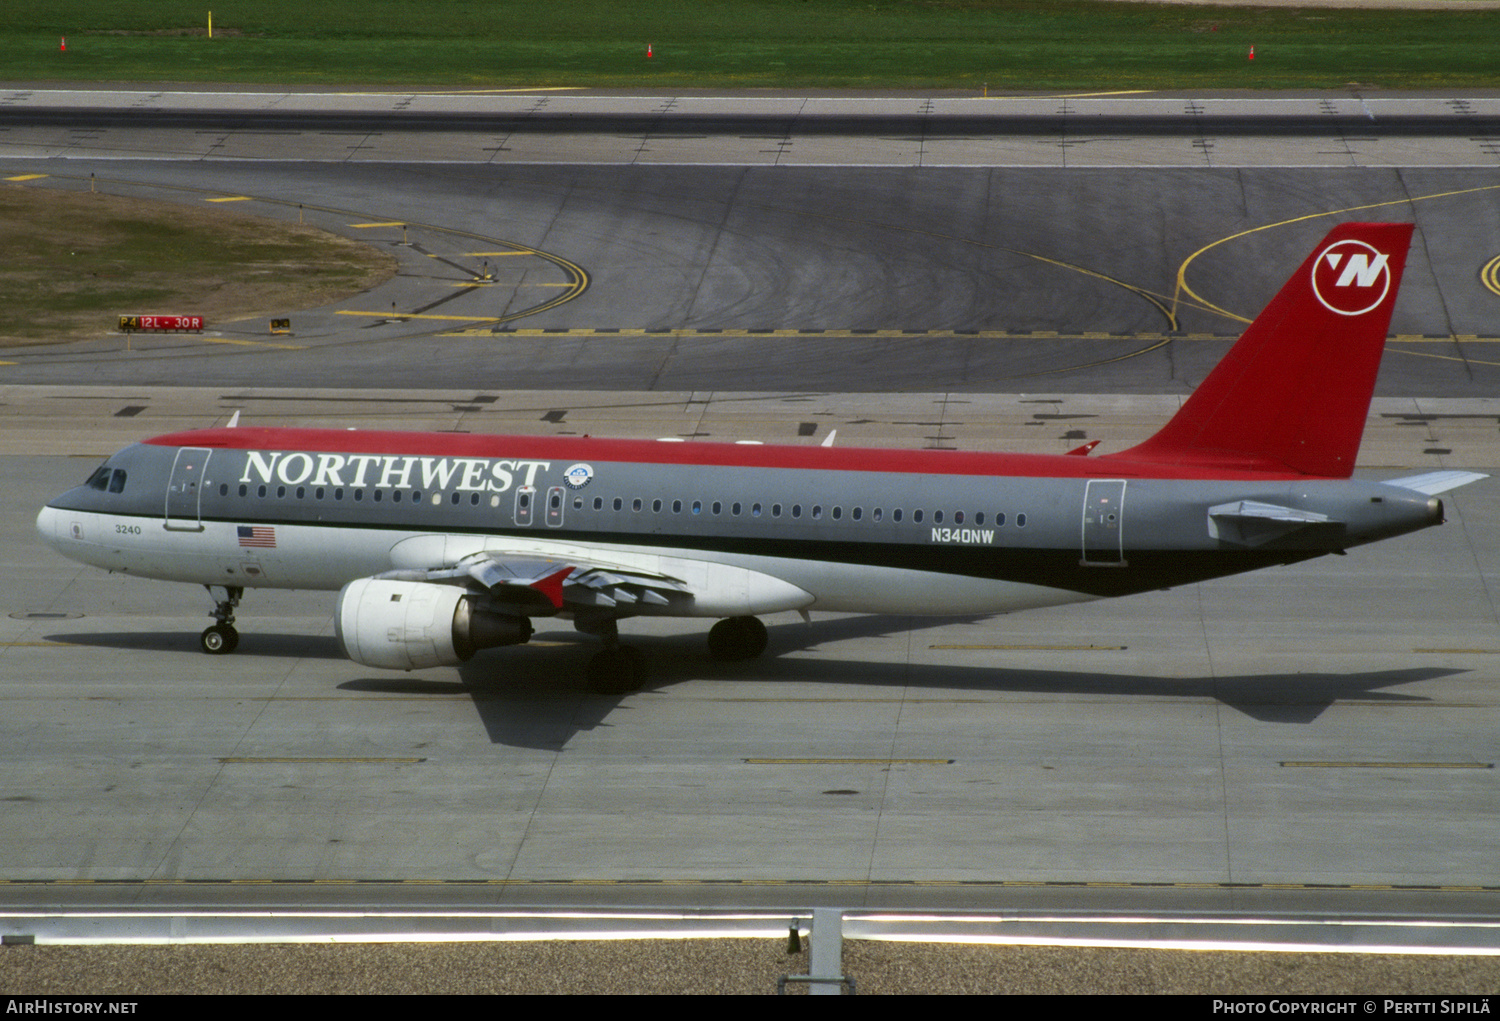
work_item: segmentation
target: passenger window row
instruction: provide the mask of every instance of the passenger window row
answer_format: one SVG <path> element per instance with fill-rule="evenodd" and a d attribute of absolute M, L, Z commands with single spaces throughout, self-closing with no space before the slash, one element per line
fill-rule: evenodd
<path fill-rule="evenodd" d="M 769 517 L 820 520 L 827 516 L 834 520 L 844 520 L 846 509 L 839 504 L 826 509 L 823 505 L 784 504 L 777 502 L 769 505 Z M 726 510 L 726 502 L 685 501 L 654 499 L 649 504 L 652 514 L 681 514 L 723 516 Z M 991 519 L 983 512 L 952 511 L 933 510 L 930 523 L 982 526 L 989 520 L 994 527 L 1005 527 L 1009 519 L 1005 512 L 996 512 Z M 316 487 L 279 485 L 274 488 L 274 499 L 286 498 L 342 501 L 346 497 L 346 487 Z M 900 523 L 907 519 L 903 508 L 886 509 L 878 507 L 869 510 L 857 505 L 846 511 L 851 521 L 883 522 L 887 513 L 891 522 Z M 369 496 L 373 502 L 420 503 L 424 497 L 421 490 L 390 490 L 372 489 Z M 728 516 L 760 518 L 768 513 L 765 504 L 732 502 L 727 504 Z M 608 501 L 600 495 L 592 500 L 593 511 L 604 511 L 607 506 L 618 513 L 626 508 L 626 500 L 620 496 Z M 916 525 L 926 523 L 928 513 L 923 509 L 912 509 L 909 520 Z M 643 513 L 647 502 L 635 497 L 628 502 L 632 513 Z M 262 483 L 255 490 L 255 497 L 263 499 L 273 496 L 272 488 Z M 354 502 L 363 502 L 366 490 L 350 487 L 347 492 Z M 1026 527 L 1026 513 L 1016 513 L 1013 520 L 1015 527 Z M 573 499 L 574 511 L 583 511 L 586 505 L 582 495 Z M 463 504 L 462 493 L 454 491 L 448 501 L 455 506 Z M 467 503 L 477 507 L 482 500 L 479 492 L 471 492 Z M 522 507 L 530 507 L 530 494 L 523 489 L 519 494 Z M 250 485 L 239 484 L 238 496 L 249 497 Z M 105 488 L 96 481 L 105 470 L 101 469 L 88 483 L 95 488 Z M 432 493 L 430 500 L 435 506 L 442 503 L 442 493 Z M 226 483 L 219 485 L 220 496 L 228 496 L 231 487 Z M 497 508 L 501 502 L 498 495 L 491 495 L 488 504 Z M 116 469 L 122 488 L 125 474 Z"/>
<path fill-rule="evenodd" d="M 797 520 L 806 515 L 814 520 L 822 520 L 826 515 L 834 520 L 844 520 L 846 509 L 838 504 L 828 509 L 819 503 L 814 505 L 771 503 L 768 515 L 773 518 L 789 517 Z M 1006 512 L 998 512 L 988 519 L 985 512 L 976 512 L 971 516 L 961 510 L 946 516 L 944 511 L 936 510 L 931 513 L 931 524 L 943 524 L 945 520 L 957 525 L 968 523 L 981 527 L 990 519 L 994 527 L 1005 527 L 1008 519 Z M 887 510 L 879 507 L 867 511 L 862 507 L 857 506 L 846 510 L 849 520 L 883 522 Z M 765 512 L 764 504 L 757 502 L 746 506 L 739 502 L 727 503 L 728 516 L 738 517 L 748 513 L 749 517 L 760 518 Z M 723 516 L 727 505 L 722 501 L 714 501 L 708 504 L 694 500 L 686 509 L 691 515 L 702 515 L 706 510 L 713 516 Z M 592 503 L 592 510 L 603 511 L 607 506 L 617 512 L 625 510 L 626 501 L 618 496 L 607 503 L 604 497 L 595 496 Z M 923 524 L 927 514 L 922 508 L 910 511 L 910 522 Z M 905 514 L 904 509 L 896 508 L 889 511 L 891 522 L 903 522 Z M 630 510 L 638 514 L 644 510 L 644 501 L 638 498 L 629 502 Z M 684 501 L 673 500 L 670 505 L 670 514 L 684 513 Z M 661 514 L 666 505 L 659 499 L 651 502 L 651 512 Z M 1026 527 L 1027 514 L 1019 513 L 1014 516 L 1015 527 Z M 575 497 L 573 503 L 574 510 L 584 510 L 585 504 L 583 497 Z"/>

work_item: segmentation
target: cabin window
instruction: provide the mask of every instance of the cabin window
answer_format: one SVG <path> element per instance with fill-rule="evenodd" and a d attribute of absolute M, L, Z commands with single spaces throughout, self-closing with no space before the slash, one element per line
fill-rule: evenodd
<path fill-rule="evenodd" d="M 314 491 L 314 496 L 316 500 L 324 500 L 326 491 L 324 487 L 317 487 Z M 397 493 L 395 498 L 399 500 L 399 493 Z"/>
<path fill-rule="evenodd" d="M 756 503 L 752 505 L 751 513 L 753 517 L 760 517 L 762 513 L 762 504 Z"/>
<path fill-rule="evenodd" d="M 1000 512 L 995 515 L 995 523 L 997 527 L 1003 527 L 1006 523 L 1006 515 L 1004 512 Z"/>
<path fill-rule="evenodd" d="M 691 511 L 695 515 L 701 514 L 702 506 L 701 501 L 693 501 Z"/>
<path fill-rule="evenodd" d="M 623 502 L 622 498 L 617 497 L 612 500 L 612 509 L 617 512 L 622 510 L 623 506 Z"/>
<path fill-rule="evenodd" d="M 306 488 L 300 485 L 296 490 L 296 498 L 300 500 L 304 499 L 306 494 Z"/>
<path fill-rule="evenodd" d="M 363 489 L 354 489 L 352 492 L 352 496 L 355 501 L 359 502 L 363 500 Z"/>
<path fill-rule="evenodd" d="M 944 518 L 944 512 L 938 510 L 934 512 L 934 522 L 939 524 L 943 522 Z"/>
<path fill-rule="evenodd" d="M 716 500 L 712 505 L 712 513 L 716 516 L 720 515 L 722 511 L 722 504 Z"/>
<path fill-rule="evenodd" d="M 963 511 L 956 511 L 954 514 L 954 524 L 963 524 L 965 520 L 965 515 Z"/>
<path fill-rule="evenodd" d="M 1027 523 L 1027 515 L 1024 513 L 1018 513 L 1016 517 L 1016 526 L 1019 528 L 1025 527 Z"/>
<path fill-rule="evenodd" d="M 470 500 L 471 506 L 478 506 L 480 502 L 480 495 L 477 491 L 471 494 Z"/>
<path fill-rule="evenodd" d="M 402 499 L 401 491 L 397 490 L 392 490 L 392 503 L 400 503 Z M 318 499 L 322 498 L 321 488 L 318 492 Z"/>
<path fill-rule="evenodd" d="M 639 513 L 643 507 L 643 503 L 641 499 L 637 498 L 633 500 L 632 507 L 633 512 Z"/>
<path fill-rule="evenodd" d="M 874 521 L 878 522 L 882 521 L 883 515 L 883 508 L 875 508 L 872 512 L 872 516 Z"/>
<path fill-rule="evenodd" d="M 225 483 L 220 485 L 219 490 L 220 497 L 227 496 L 229 487 L 227 483 Z"/>
<path fill-rule="evenodd" d="M 920 523 L 923 521 L 924 513 L 920 508 L 913 511 L 912 519 L 914 523 Z"/>
<path fill-rule="evenodd" d="M 593 503 L 593 508 L 596 512 L 602 510 L 603 506 L 603 501 L 602 497 L 595 497 Z"/>
<path fill-rule="evenodd" d="M 898 522 L 902 521 L 903 515 L 903 511 L 900 509 L 893 509 L 893 521 Z"/>
<path fill-rule="evenodd" d="M 277 499 L 284 499 L 287 491 L 285 486 L 278 486 L 276 494 Z"/>
<path fill-rule="evenodd" d="M 791 516 L 794 518 L 800 518 L 802 509 L 800 504 L 794 504 L 791 509 Z"/>
<path fill-rule="evenodd" d="M 576 496 L 573 502 L 573 506 L 575 510 L 582 510 L 584 505 L 583 498 Z"/>
<path fill-rule="evenodd" d="M 858 521 L 862 519 L 862 508 L 858 507 L 852 508 L 852 516 L 853 520 Z"/>
<path fill-rule="evenodd" d="M 779 518 L 782 513 L 782 505 L 778 503 L 772 505 L 772 516 Z"/>
<path fill-rule="evenodd" d="M 983 512 L 977 512 L 975 516 L 975 521 L 976 525 L 981 526 L 985 523 L 985 516 Z"/>
<path fill-rule="evenodd" d="M 819 505 L 814 505 L 812 509 L 811 515 L 813 519 L 818 520 L 822 518 L 823 508 Z"/>
<path fill-rule="evenodd" d="M 241 498 L 248 496 L 248 486 L 242 483 L 239 487 L 238 493 Z"/>
<path fill-rule="evenodd" d="M 455 506 L 459 505 L 461 498 L 461 494 L 457 492 L 453 492 L 450 497 L 450 503 Z"/>
<path fill-rule="evenodd" d="M 411 497 L 412 502 L 415 503 L 420 504 L 422 499 L 422 491 L 413 491 Z"/>
<path fill-rule="evenodd" d="M 731 507 L 731 516 L 739 516 L 741 513 L 742 505 L 739 503 L 734 503 Z"/>

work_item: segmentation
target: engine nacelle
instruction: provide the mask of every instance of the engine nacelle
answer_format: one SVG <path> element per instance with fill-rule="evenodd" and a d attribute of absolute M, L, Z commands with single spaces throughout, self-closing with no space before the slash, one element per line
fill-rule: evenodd
<path fill-rule="evenodd" d="M 335 613 L 336 634 L 347 657 L 365 666 L 407 670 L 436 666 L 455 666 L 468 660 L 480 649 L 528 642 L 533 630 L 529 618 L 501 613 L 485 608 L 477 597 L 456 586 L 363 577 L 346 585 L 340 592 Z"/>

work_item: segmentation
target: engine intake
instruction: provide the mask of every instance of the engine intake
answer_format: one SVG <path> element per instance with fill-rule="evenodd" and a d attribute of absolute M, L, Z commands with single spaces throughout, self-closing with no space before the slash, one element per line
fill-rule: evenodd
<path fill-rule="evenodd" d="M 527 642 L 534 631 L 528 618 L 494 611 L 461 587 L 364 577 L 345 585 L 339 595 L 335 613 L 336 634 L 347 657 L 365 666 L 405 670 L 462 664 L 482 649 Z"/>

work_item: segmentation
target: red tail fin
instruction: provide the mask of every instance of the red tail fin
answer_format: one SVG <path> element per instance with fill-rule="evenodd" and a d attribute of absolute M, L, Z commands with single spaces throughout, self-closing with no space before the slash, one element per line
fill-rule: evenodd
<path fill-rule="evenodd" d="M 1314 476 L 1345 478 L 1352 474 L 1414 225 L 1350 223 L 1331 231 L 1164 428 L 1144 443 L 1114 456 L 1122 459 L 1296 472 Z"/>

